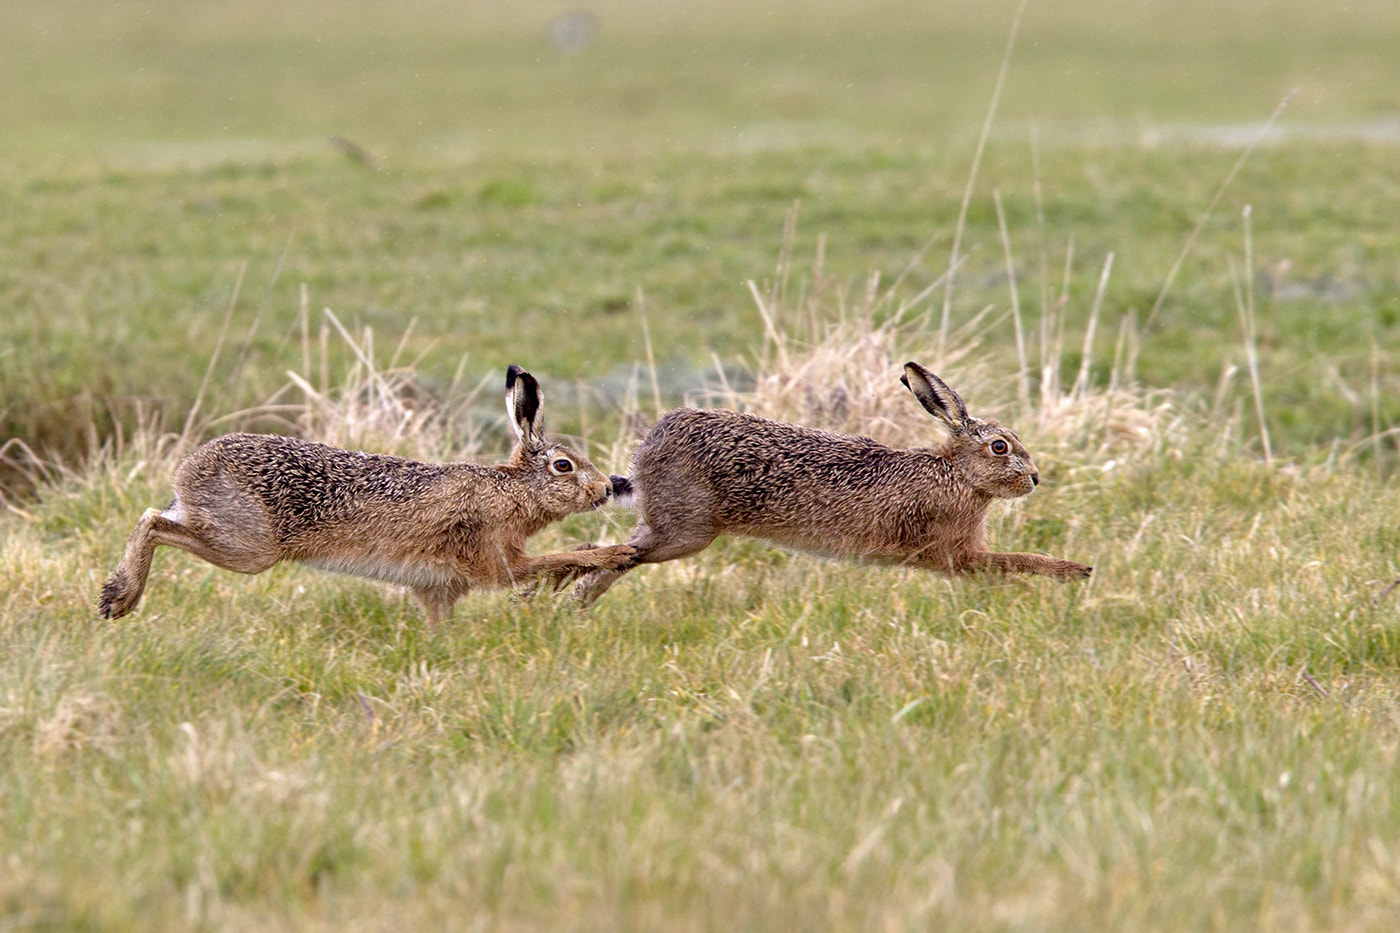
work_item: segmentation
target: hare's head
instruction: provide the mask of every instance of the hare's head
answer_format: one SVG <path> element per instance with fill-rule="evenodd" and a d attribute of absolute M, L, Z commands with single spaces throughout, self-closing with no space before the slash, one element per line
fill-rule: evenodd
<path fill-rule="evenodd" d="M 940 452 L 959 469 L 972 488 L 985 495 L 996 498 L 1016 498 L 1030 494 L 1039 482 L 1039 475 L 1028 452 L 1014 432 L 992 421 L 986 421 L 970 416 L 961 397 L 935 374 L 916 363 L 908 362 L 900 381 L 909 389 L 928 412 L 948 427 L 951 435 Z"/>
<path fill-rule="evenodd" d="M 505 395 L 507 414 L 517 439 L 509 464 L 533 491 L 541 506 L 548 514 L 560 516 L 590 510 L 603 504 L 612 493 L 611 482 L 584 455 L 567 446 L 549 441 L 545 436 L 541 411 L 542 398 L 537 380 L 519 366 L 513 364 L 507 369 Z"/>

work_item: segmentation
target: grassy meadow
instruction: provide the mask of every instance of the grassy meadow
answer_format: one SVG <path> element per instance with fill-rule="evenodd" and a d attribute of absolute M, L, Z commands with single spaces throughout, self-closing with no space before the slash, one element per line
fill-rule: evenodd
<path fill-rule="evenodd" d="M 1003 83 L 997 82 L 1016 4 L 835 3 L 399 3 L 18 3 L 0 20 L 0 505 L 0 929 L 544 929 L 1391 930 L 1400 903 L 1400 211 L 1400 10 L 1391 3 L 1027 3 Z M 994 547 L 1057 554 L 1096 565 L 1089 584 L 958 579 L 815 560 L 739 539 L 627 577 L 586 614 L 558 598 L 475 593 L 434 631 L 402 592 L 291 566 L 244 578 L 161 549 L 141 609 L 116 623 L 96 619 L 94 597 L 142 509 L 168 501 L 168 472 L 188 443 L 238 426 L 424 457 L 493 460 L 508 449 L 498 384 L 511 361 L 541 377 L 551 427 L 581 439 L 604 470 L 623 472 L 637 421 L 685 401 L 733 406 L 906 444 L 936 443 L 934 425 L 895 380 L 906 358 L 935 367 L 981 413 L 1017 427 L 1046 479 L 1034 495 L 992 513 Z M 630 516 L 606 509 L 545 530 L 535 551 L 626 537 Z M 577 8 L 578 47 L 560 46 L 550 26 Z"/>

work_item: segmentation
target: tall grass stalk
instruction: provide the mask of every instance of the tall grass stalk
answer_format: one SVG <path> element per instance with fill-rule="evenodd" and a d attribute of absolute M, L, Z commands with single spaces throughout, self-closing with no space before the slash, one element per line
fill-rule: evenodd
<path fill-rule="evenodd" d="M 224 344 L 238 300 L 248 265 L 246 260 L 241 262 L 232 293 L 212 352 L 203 378 L 188 413 L 181 435 L 181 447 L 188 443 L 196 423 L 203 400 Z"/>
<path fill-rule="evenodd" d="M 1245 264 L 1242 298 L 1240 276 L 1232 258 L 1229 264 L 1241 326 L 1245 353 L 1262 447 L 1266 464 L 1272 463 L 1273 458 L 1263 397 L 1263 390 L 1259 372 L 1254 307 L 1252 234 L 1251 227 L 1251 207 L 1247 204 L 1241 212 L 1244 224 Z"/>
<path fill-rule="evenodd" d="M 659 379 L 647 317 L 644 294 L 639 285 L 636 291 L 637 308 L 641 323 L 647 367 L 650 379 L 655 416 L 659 418 L 663 411 L 663 407 Z"/>
<path fill-rule="evenodd" d="M 953 238 L 948 265 L 949 273 L 945 283 L 937 354 L 936 358 L 942 366 L 950 333 L 952 301 L 955 269 L 959 260 L 960 248 L 970 204 L 986 143 L 989 136 L 1009 69 L 1016 38 L 1028 0 L 1020 0 L 1012 21 L 1001 62 L 973 157 L 954 229 Z"/>
<path fill-rule="evenodd" d="M 994 189 L 993 195 L 1006 267 L 1018 364 L 1017 373 L 1018 400 L 1023 414 L 1028 414 L 1031 410 L 1030 391 L 1030 376 L 1015 269 L 1015 264 L 1001 196 L 999 189 Z"/>
<path fill-rule="evenodd" d="M 1270 116 L 1242 152 L 1215 192 L 1207 206 L 1188 235 L 1167 274 L 1144 324 L 1144 328 L 1150 328 L 1155 321 L 1162 306 L 1197 238 L 1227 190 L 1258 144 L 1265 138 L 1297 92 L 1295 87 L 1284 96 Z"/>
<path fill-rule="evenodd" d="M 1100 275 L 1085 331 L 1080 367 L 1070 394 L 1079 397 L 1090 390 L 1090 370 L 1092 365 L 1094 340 L 1104 297 L 1111 271 L 1115 254 L 1111 250 L 1107 255 Z"/>
<path fill-rule="evenodd" d="M 1374 334 L 1372 331 L 1368 336 L 1370 347 L 1370 422 L 1373 445 L 1372 452 L 1376 479 L 1379 483 L 1384 477 L 1383 463 L 1384 459 L 1382 441 L 1386 433 L 1381 427 L 1380 412 L 1380 350 Z"/>

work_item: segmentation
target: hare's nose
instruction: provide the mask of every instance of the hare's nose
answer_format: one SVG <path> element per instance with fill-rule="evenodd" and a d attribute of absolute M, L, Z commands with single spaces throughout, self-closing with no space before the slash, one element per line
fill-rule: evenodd
<path fill-rule="evenodd" d="M 1031 476 L 1033 486 L 1038 486 L 1040 479 L 1038 471 L 1032 471 Z"/>

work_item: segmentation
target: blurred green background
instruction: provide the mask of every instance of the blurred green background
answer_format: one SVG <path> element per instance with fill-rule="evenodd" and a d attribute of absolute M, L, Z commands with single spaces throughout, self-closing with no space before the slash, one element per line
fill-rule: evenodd
<path fill-rule="evenodd" d="M 283 147 L 341 134 L 384 154 L 417 160 L 498 154 L 652 153 L 664 149 L 721 151 L 818 143 L 963 148 L 982 117 L 1016 6 L 1010 2 L 720 2 L 692 5 L 656 0 L 610 0 L 581 4 L 548 2 L 241 2 L 49 3 L 19 0 L 6 4 L 1 112 L 7 155 L 31 165 L 65 157 L 125 158 L 136 164 L 280 153 Z M 1346 3 L 1069 0 L 1028 5 L 1000 113 L 1012 133 L 1037 119 L 1054 135 L 1118 142 L 1174 122 L 1258 121 L 1294 86 L 1293 119 L 1335 125 L 1396 117 L 1396 35 L 1400 12 L 1383 0 Z M 562 28 L 575 38 L 572 44 L 555 40 Z"/>
<path fill-rule="evenodd" d="M 892 277 L 908 265 L 911 294 L 941 273 L 1016 6 L 1009 2 L 520 2 L 9 2 L 4 4 L 0 47 L 0 433 L 70 460 L 143 413 L 180 424 L 208 364 L 243 264 L 247 271 L 216 372 L 223 412 L 265 399 L 302 360 L 298 337 L 303 283 L 315 330 L 322 306 L 404 348 L 430 390 L 443 388 L 459 369 L 474 381 L 516 361 L 611 404 L 621 380 L 645 357 L 636 296 L 641 292 L 668 400 L 697 387 L 713 352 L 726 362 L 754 349 L 762 329 L 743 281 L 771 277 L 785 214 L 800 199 L 797 272 L 809 272 L 823 233 L 827 272 L 854 288 L 875 268 Z M 1375 415 L 1360 399 L 1376 347 L 1388 354 L 1400 313 L 1397 154 L 1400 143 L 1400 5 L 1390 2 L 1068 2 L 1027 4 L 970 211 L 955 313 L 1010 303 L 991 193 L 1001 192 L 1026 303 L 1064 293 L 1071 336 L 1082 324 L 1107 253 L 1116 254 L 1104 316 L 1144 320 L 1189 232 L 1261 123 L 1296 88 L 1286 113 L 1237 178 L 1199 239 L 1143 345 L 1139 374 L 1149 384 L 1212 388 L 1225 367 L 1241 362 L 1230 260 L 1242 258 L 1241 206 L 1252 204 L 1266 387 L 1281 439 L 1307 445 L 1368 430 Z M 1008 327 L 989 346 L 1012 345 Z"/>

